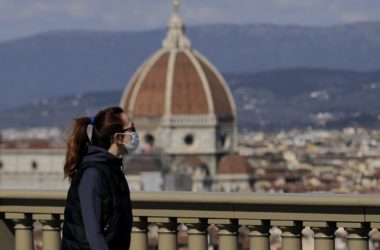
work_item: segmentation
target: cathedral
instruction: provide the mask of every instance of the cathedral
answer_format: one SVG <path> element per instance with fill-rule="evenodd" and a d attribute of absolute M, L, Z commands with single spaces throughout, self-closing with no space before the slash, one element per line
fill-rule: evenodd
<path fill-rule="evenodd" d="M 188 172 L 185 168 L 191 163 L 201 167 L 211 178 L 217 173 L 218 164 L 223 156 L 233 153 L 237 151 L 237 119 L 235 102 L 226 81 L 216 67 L 200 53 L 191 47 L 191 42 L 185 33 L 185 26 L 179 14 L 179 1 L 173 1 L 174 12 L 169 22 L 167 34 L 162 43 L 162 47 L 147 59 L 134 74 L 130 80 L 121 98 L 120 105 L 130 116 L 134 121 L 140 135 L 140 144 L 144 149 L 159 150 L 167 157 L 166 165 L 170 167 L 165 171 L 169 173 Z M 195 173 L 190 169 L 190 175 Z"/>

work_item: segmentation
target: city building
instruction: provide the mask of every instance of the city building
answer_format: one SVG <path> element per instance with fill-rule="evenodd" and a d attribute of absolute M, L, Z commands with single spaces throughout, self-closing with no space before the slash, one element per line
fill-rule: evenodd
<path fill-rule="evenodd" d="M 176 181 L 179 177 L 187 174 L 190 179 L 196 169 L 187 163 L 189 158 L 195 159 L 210 176 L 214 176 L 217 172 L 217 167 L 222 157 L 237 151 L 237 117 L 235 103 L 229 87 L 220 72 L 200 53 L 191 47 L 191 42 L 185 34 L 185 26 L 179 14 L 179 4 L 174 0 L 174 12 L 169 22 L 167 35 L 162 43 L 162 47 L 145 61 L 130 80 L 120 102 L 120 106 L 126 110 L 133 120 L 139 132 L 141 139 L 141 145 L 145 153 L 160 150 L 166 159 L 168 169 L 164 169 L 167 184 L 166 189 L 176 189 L 191 190 L 191 184 L 181 187 L 175 184 L 171 185 L 170 180 Z"/>

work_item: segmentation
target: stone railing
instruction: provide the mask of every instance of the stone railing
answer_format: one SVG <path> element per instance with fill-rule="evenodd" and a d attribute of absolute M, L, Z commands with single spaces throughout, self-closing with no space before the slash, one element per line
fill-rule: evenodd
<path fill-rule="evenodd" d="M 187 244 L 189 250 L 206 250 L 210 244 L 210 239 L 208 231 L 210 225 L 217 229 L 218 248 L 222 250 L 233 250 L 240 249 L 238 242 L 239 236 L 239 227 L 243 226 L 247 231 L 249 239 L 249 249 L 258 250 L 270 250 L 270 228 L 275 227 L 281 229 L 282 250 L 302 250 L 302 230 L 308 226 L 314 233 L 314 250 L 326 250 L 335 249 L 335 232 L 338 227 L 344 228 L 347 234 L 347 245 L 349 250 L 361 250 L 369 248 L 369 232 L 379 227 L 380 219 L 380 196 L 301 194 L 209 193 L 161 192 L 140 192 L 132 193 L 134 220 L 131 249 L 136 250 L 148 249 L 148 231 L 154 224 L 157 229 L 159 250 L 173 250 L 178 248 L 178 229 L 180 225 L 187 228 Z M 39 221 L 42 229 L 42 248 L 48 250 L 58 250 L 60 245 L 60 233 L 66 196 L 66 192 L 40 192 L 0 191 L 0 249 L 33 250 L 33 222 Z"/>

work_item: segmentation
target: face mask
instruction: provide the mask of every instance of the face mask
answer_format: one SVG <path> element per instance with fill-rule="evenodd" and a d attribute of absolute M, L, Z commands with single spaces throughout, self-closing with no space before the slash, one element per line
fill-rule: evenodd
<path fill-rule="evenodd" d="M 138 136 L 137 132 L 132 132 L 131 135 L 131 141 L 127 144 L 128 143 L 123 143 L 124 148 L 126 149 L 129 155 L 131 154 L 138 148 L 139 144 L 139 134 Z"/>

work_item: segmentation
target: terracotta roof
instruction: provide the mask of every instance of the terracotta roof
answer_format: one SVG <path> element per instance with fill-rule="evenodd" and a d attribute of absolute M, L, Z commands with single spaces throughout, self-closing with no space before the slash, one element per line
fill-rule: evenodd
<path fill-rule="evenodd" d="M 183 164 L 185 164 L 191 166 L 201 166 L 205 164 L 204 162 L 197 157 L 192 155 L 193 156 L 188 156 L 184 157 L 180 163 Z"/>
<path fill-rule="evenodd" d="M 176 58 L 174 69 L 174 74 L 172 94 L 172 100 L 171 113 L 175 115 L 187 114 L 191 115 L 200 114 L 205 114 L 209 113 L 209 109 L 206 94 L 204 89 L 202 83 L 201 79 L 189 57 L 183 52 L 178 52 Z"/>
<path fill-rule="evenodd" d="M 165 102 L 166 82 L 169 53 L 165 53 L 156 61 L 147 73 L 140 85 L 136 97 L 136 102 L 135 107 L 133 111 L 133 115 L 148 116 L 160 116 L 164 114 L 165 108 Z"/>
<path fill-rule="evenodd" d="M 124 172 L 127 175 L 140 175 L 141 172 L 160 172 L 162 164 L 161 159 L 160 159 L 149 154 L 145 155 L 133 155 L 133 157 L 129 158 L 127 162 L 123 164 L 125 165 Z"/>
<path fill-rule="evenodd" d="M 266 174 L 264 175 L 260 175 L 256 176 L 257 181 L 266 181 L 273 182 L 277 180 L 279 178 L 283 176 L 280 174 Z"/>
<path fill-rule="evenodd" d="M 227 93 L 222 84 L 218 78 L 215 72 L 209 67 L 206 64 L 200 57 L 197 57 L 198 60 L 208 80 L 209 85 L 214 105 L 215 115 L 223 117 L 227 117 L 232 116 L 232 107 L 228 100 L 228 96 Z"/>
<path fill-rule="evenodd" d="M 254 171 L 246 158 L 237 154 L 231 154 L 224 157 L 223 157 L 219 163 L 217 173 L 220 174 L 250 174 Z"/>
<path fill-rule="evenodd" d="M 189 50 L 185 51 L 166 51 L 160 50 L 142 65 L 130 81 L 121 101 L 120 106 L 126 110 L 134 117 L 157 116 L 161 116 L 167 112 L 174 115 L 201 115 L 214 114 L 220 118 L 231 118 L 235 117 L 234 104 L 231 93 L 222 76 L 208 61 L 193 50 Z M 166 106 L 166 101 L 170 97 L 170 105 Z"/>

